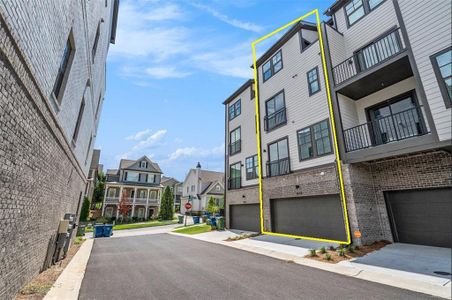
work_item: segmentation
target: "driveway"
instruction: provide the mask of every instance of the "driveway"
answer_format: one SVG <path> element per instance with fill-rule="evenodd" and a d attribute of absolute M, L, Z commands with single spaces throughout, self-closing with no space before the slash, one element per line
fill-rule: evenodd
<path fill-rule="evenodd" d="M 381 249 L 368 254 L 360 258 L 356 259 L 351 263 L 358 264 L 382 267 L 396 270 L 405 271 L 444 278 L 451 279 L 450 271 L 451 272 L 452 249 L 400 243 L 397 243 L 388 245 Z"/>
<path fill-rule="evenodd" d="M 79 299 L 257 299 L 423 299 L 430 299 L 430 296 L 375 283 L 352 278 L 275 259 L 268 257 L 194 239 L 164 234 L 156 234 L 112 239 L 96 239 L 94 245 L 80 292 Z"/>

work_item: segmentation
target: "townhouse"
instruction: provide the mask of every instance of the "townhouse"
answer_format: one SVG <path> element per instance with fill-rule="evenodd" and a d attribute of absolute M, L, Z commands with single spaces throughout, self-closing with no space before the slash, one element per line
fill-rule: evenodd
<path fill-rule="evenodd" d="M 173 193 L 174 199 L 174 208 L 175 212 L 179 212 L 180 211 L 181 199 L 183 188 L 183 183 L 180 182 L 176 179 L 171 177 L 167 177 L 163 176 L 161 180 L 161 183 L 164 188 L 169 187 Z"/>
<path fill-rule="evenodd" d="M 12 299 L 22 285 L 50 265 L 56 246 L 56 239 L 59 222 L 66 216 L 74 216 L 77 222 L 85 189 L 106 87 L 106 60 L 110 44 L 115 42 L 119 0 L 95 1 L 19 1 L 5 0 L 0 2 L 0 163 L 0 191 L 0 229 L 0 299 Z"/>
<path fill-rule="evenodd" d="M 439 1 L 433 5 L 427 1 L 387 0 L 363 0 L 345 1 L 337 0 L 325 13 L 331 19 L 321 24 L 339 149 L 344 179 L 347 207 L 353 243 L 366 244 L 380 240 L 446 247 L 451 247 L 451 149 L 451 9 L 449 1 Z M 301 21 L 290 29 L 257 60 L 262 168 L 263 215 L 265 231 L 339 240 L 345 240 L 345 226 L 339 186 L 323 70 L 316 25 Z M 258 203 L 258 196 L 248 200 L 247 195 L 229 187 L 226 192 L 227 224 L 228 228 L 250 229 L 245 226 L 257 213 L 236 214 L 234 204 L 242 202 Z M 231 149 L 226 149 L 227 179 L 233 178 Z M 226 123 L 226 140 L 231 144 L 231 131 L 236 127 L 228 117 Z M 251 112 L 241 118 L 253 121 L 255 112 Z M 230 108 L 232 101 L 225 103 L 227 112 Z M 247 219 L 238 223 L 235 219 Z"/>
<path fill-rule="evenodd" d="M 158 216 L 159 209 L 162 190 L 161 180 L 162 172 L 158 164 L 150 160 L 146 155 L 136 160 L 121 159 L 118 169 L 108 169 L 106 175 L 104 202 L 102 209 L 102 215 L 107 218 L 112 218 L 117 219 L 120 217 L 141 220 L 146 220 Z"/>

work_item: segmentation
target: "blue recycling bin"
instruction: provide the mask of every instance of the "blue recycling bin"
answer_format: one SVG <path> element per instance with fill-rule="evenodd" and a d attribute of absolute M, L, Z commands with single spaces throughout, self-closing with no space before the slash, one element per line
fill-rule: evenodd
<path fill-rule="evenodd" d="M 212 217 L 210 218 L 211 222 L 211 226 L 215 226 L 216 227 L 217 226 L 216 222 L 216 218 L 214 217 Z"/>
<path fill-rule="evenodd" d="M 195 224 L 199 224 L 200 222 L 200 217 L 198 216 L 194 216 L 192 217 L 193 219 L 193 223 Z"/>
<path fill-rule="evenodd" d="M 103 237 L 104 233 L 104 225 L 102 224 L 97 224 L 95 225 L 94 226 L 94 238 Z"/>
<path fill-rule="evenodd" d="M 111 224 L 105 224 L 103 227 L 103 236 L 106 237 L 110 237 L 113 233 L 113 228 L 112 230 L 113 225 Z"/>

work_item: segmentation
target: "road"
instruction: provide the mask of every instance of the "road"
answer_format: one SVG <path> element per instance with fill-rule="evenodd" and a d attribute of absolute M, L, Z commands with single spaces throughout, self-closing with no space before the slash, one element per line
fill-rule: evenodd
<path fill-rule="evenodd" d="M 79 299 L 243 299 L 430 299 L 434 297 L 307 267 L 220 245 L 167 234 L 156 234 L 109 239 L 96 239 L 94 245 L 80 292 Z"/>

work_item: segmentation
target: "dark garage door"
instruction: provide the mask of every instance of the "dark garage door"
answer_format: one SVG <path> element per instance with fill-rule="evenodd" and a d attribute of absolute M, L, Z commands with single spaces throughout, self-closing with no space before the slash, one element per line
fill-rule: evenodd
<path fill-rule="evenodd" d="M 452 248 L 451 234 L 452 198 L 451 189 L 427 189 L 425 190 L 412 190 L 385 192 L 385 198 L 394 239 L 394 241 L 399 242 Z"/>
<path fill-rule="evenodd" d="M 278 233 L 290 234 L 311 237 L 322 238 L 342 241 L 346 241 L 346 234 L 344 222 L 343 213 L 340 197 L 339 195 L 324 195 L 322 196 L 294 198 L 276 199 L 271 199 L 271 211 L 272 231 Z"/>
<path fill-rule="evenodd" d="M 230 211 L 230 228 L 233 229 L 256 232 L 260 232 L 260 223 L 259 204 L 243 204 L 239 205 L 229 205 Z"/>

